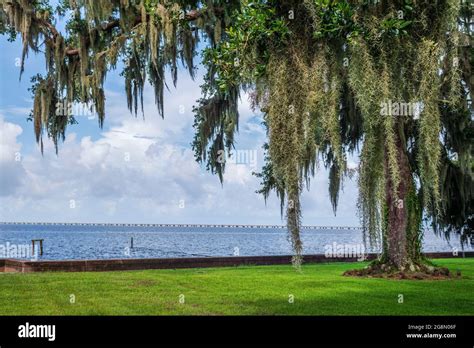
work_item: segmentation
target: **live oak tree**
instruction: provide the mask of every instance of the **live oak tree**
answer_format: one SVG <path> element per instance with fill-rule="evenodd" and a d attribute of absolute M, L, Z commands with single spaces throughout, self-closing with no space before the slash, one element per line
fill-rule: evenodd
<path fill-rule="evenodd" d="M 359 209 L 366 241 L 382 248 L 381 257 L 367 271 L 433 271 L 421 254 L 423 218 L 448 237 L 457 232 L 465 245 L 472 234 L 474 197 L 473 168 L 473 86 L 472 68 L 474 59 L 472 41 L 473 17 L 470 2 L 458 0 L 359 0 L 347 1 L 325 0 L 283 1 L 167 0 L 62 0 L 55 9 L 47 1 L 0 0 L 1 31 L 14 37 L 19 32 L 23 41 L 22 68 L 29 50 L 43 53 L 47 63 L 46 76 L 37 75 L 33 80 L 34 106 L 32 112 L 37 141 L 41 144 L 44 132 L 56 143 L 64 138 L 67 125 L 77 121 L 68 112 L 58 113 L 58 105 L 75 102 L 92 103 L 99 116 L 99 126 L 103 125 L 105 114 L 104 81 L 108 72 L 122 62 L 128 106 L 135 115 L 143 108 L 143 91 L 147 78 L 154 90 L 158 113 L 163 117 L 163 91 L 166 86 L 165 73 L 168 69 L 176 86 L 178 64 L 182 62 L 193 78 L 199 39 L 204 41 L 203 63 L 206 68 L 202 96 L 195 108 L 195 137 L 193 145 L 197 160 L 206 163 L 209 170 L 223 178 L 226 163 L 220 160 L 222 152 L 232 150 L 238 125 L 238 102 L 241 91 L 248 91 L 253 105 L 263 112 L 268 135 L 265 166 L 259 176 L 263 182 L 261 192 L 266 197 L 274 190 L 280 198 L 295 256 L 292 261 L 298 266 L 302 259 L 300 195 L 314 174 L 320 161 L 329 169 L 329 188 L 332 205 L 336 209 L 344 178 L 355 173 L 347 164 L 348 154 L 358 154 Z M 56 17 L 62 17 L 66 23 L 64 31 L 56 28 Z"/>

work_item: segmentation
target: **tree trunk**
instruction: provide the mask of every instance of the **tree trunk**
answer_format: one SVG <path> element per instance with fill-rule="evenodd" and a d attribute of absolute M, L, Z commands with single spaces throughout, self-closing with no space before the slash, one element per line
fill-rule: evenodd
<path fill-rule="evenodd" d="M 421 232 L 423 210 L 421 202 L 422 197 L 418 194 L 405 145 L 405 140 L 403 134 L 403 125 L 399 123 L 395 137 L 395 142 L 397 149 L 396 157 L 398 166 L 400 180 L 396 188 L 389 172 L 389 162 L 387 149 L 385 149 L 385 167 L 387 175 L 385 190 L 386 198 L 384 210 L 383 243 L 383 248 L 381 258 L 375 260 L 367 267 L 363 269 L 346 271 L 343 275 L 354 276 L 367 276 L 394 277 L 398 279 L 446 279 L 451 276 L 448 269 L 433 266 L 424 258 L 421 251 L 422 239 L 423 234 Z"/>
<path fill-rule="evenodd" d="M 409 222 L 409 215 L 407 201 L 408 196 L 411 189 L 412 179 L 409 161 L 405 149 L 405 147 L 400 136 L 397 131 L 396 136 L 397 158 L 400 175 L 400 181 L 396 191 L 396 195 L 390 175 L 387 175 L 386 192 L 387 215 L 386 248 L 386 253 L 385 257 L 386 261 L 399 270 L 403 270 L 409 262 L 409 256 L 407 244 L 407 230 Z M 385 164 L 388 174 L 388 154 L 386 154 Z"/>
<path fill-rule="evenodd" d="M 417 191 L 408 156 L 403 135 L 403 126 L 400 122 L 398 131 L 395 135 L 395 143 L 397 150 L 396 157 L 400 180 L 396 188 L 389 171 L 389 159 L 387 149 L 385 149 L 385 168 L 387 175 L 385 190 L 386 197 L 384 213 L 383 242 L 383 251 L 380 259 L 375 260 L 365 269 L 347 271 L 343 274 L 350 276 L 379 276 L 384 277 L 388 276 L 402 279 L 445 279 L 450 277 L 449 270 L 445 268 L 435 267 L 425 260 L 421 252 L 422 238 L 421 228 L 423 211 L 420 197 Z"/>

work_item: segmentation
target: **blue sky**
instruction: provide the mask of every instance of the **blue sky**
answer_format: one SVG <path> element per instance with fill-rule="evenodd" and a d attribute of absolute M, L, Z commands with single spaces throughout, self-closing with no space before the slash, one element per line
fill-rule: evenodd
<path fill-rule="evenodd" d="M 193 137 L 193 120 L 192 107 L 200 95 L 201 71 L 194 82 L 181 69 L 177 89 L 172 87 L 165 97 L 165 120 L 158 116 L 150 86 L 145 89 L 145 120 L 132 116 L 127 109 L 122 80 L 116 71 L 109 73 L 106 84 L 106 118 L 104 128 L 100 130 L 96 118 L 78 117 L 79 124 L 68 129 L 66 141 L 61 146 L 57 157 L 51 142 L 46 141 L 43 157 L 35 141 L 32 123 L 25 121 L 32 107 L 32 98 L 28 91 L 30 76 L 44 71 L 44 58 L 31 52 L 21 82 L 19 76 L 18 60 L 21 54 L 21 41 L 11 43 L 4 37 L 0 38 L 0 221 L 99 222 L 166 223 L 282 224 L 279 202 L 273 193 L 267 204 L 255 192 L 259 187 L 259 181 L 251 173 L 259 170 L 263 164 L 262 144 L 266 140 L 260 112 L 251 112 L 246 95 L 242 95 L 240 109 L 240 128 L 235 148 L 242 154 L 256 154 L 256 163 L 228 164 L 223 185 L 194 160 L 190 144 Z M 311 184 L 311 191 L 303 193 L 303 223 L 310 225 L 359 225 L 356 210 L 357 192 L 354 179 L 345 181 L 337 217 L 333 215 L 328 196 L 327 172 L 321 169 Z"/>

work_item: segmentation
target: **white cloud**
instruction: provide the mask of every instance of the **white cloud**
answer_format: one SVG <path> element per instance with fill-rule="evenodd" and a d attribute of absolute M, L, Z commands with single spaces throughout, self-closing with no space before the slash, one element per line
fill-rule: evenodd
<path fill-rule="evenodd" d="M 21 162 L 7 165 L 2 162 L 2 179 L 0 205 L 0 220 L 57 221 L 86 221 L 153 223 L 267 223 L 280 224 L 281 220 L 278 200 L 273 194 L 266 206 L 262 197 L 254 193 L 259 187 L 259 179 L 251 174 L 264 164 L 261 147 L 265 139 L 265 132 L 258 117 L 250 109 L 246 95 L 242 95 L 240 127 L 241 132 L 237 139 L 237 149 L 258 151 L 257 166 L 227 163 L 223 187 L 217 177 L 207 172 L 196 162 L 190 145 L 193 135 L 193 123 L 192 106 L 199 97 L 199 82 L 182 77 L 177 90 L 173 90 L 165 96 L 165 120 L 158 116 L 151 89 L 145 89 L 145 119 L 132 117 L 126 107 L 126 100 L 121 93 L 107 91 L 106 118 L 105 130 L 99 134 L 79 136 L 81 124 L 70 131 L 57 156 L 50 141 L 45 141 L 45 153 L 43 157 L 35 151 L 24 155 Z M 313 180 L 312 191 L 303 195 L 305 223 L 318 224 L 335 223 L 327 194 L 327 173 L 322 172 Z M 23 131 L 20 126 L 0 120 L 1 139 L 0 154 L 7 157 L 22 149 L 17 138 Z M 350 190 L 346 202 L 341 204 L 341 217 L 354 221 L 354 191 Z M 79 123 L 91 121 L 80 118 Z"/>
<path fill-rule="evenodd" d="M 17 142 L 17 138 L 22 132 L 22 128 L 15 124 L 5 121 L 3 116 L 0 114 L 0 165 L 1 169 L 0 174 L 0 196 L 4 196 L 14 194 L 19 186 L 20 186 L 24 177 L 24 169 L 21 163 L 21 144 Z"/>

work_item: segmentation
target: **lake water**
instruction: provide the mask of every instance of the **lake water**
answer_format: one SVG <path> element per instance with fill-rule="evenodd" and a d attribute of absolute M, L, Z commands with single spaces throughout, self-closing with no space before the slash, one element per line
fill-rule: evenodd
<path fill-rule="evenodd" d="M 179 227 L 119 227 L 112 226 L 16 225 L 0 224 L 0 257 L 11 257 L 11 255 L 2 255 L 1 252 L 12 246 L 31 245 L 31 239 L 44 239 L 44 253 L 41 259 L 52 260 L 87 259 L 140 258 L 201 257 L 222 256 L 287 255 L 292 253 L 287 237 L 285 229 L 259 228 L 219 228 Z M 302 233 L 305 254 L 324 254 L 326 245 L 341 244 L 362 244 L 362 230 L 344 230 L 304 229 Z M 425 232 L 424 250 L 428 252 L 441 251 L 451 251 L 455 248 L 462 250 L 456 239 L 449 243 L 430 232 Z M 131 237 L 134 242 L 134 247 L 130 248 Z M 15 258 L 22 258 L 20 254 Z"/>

